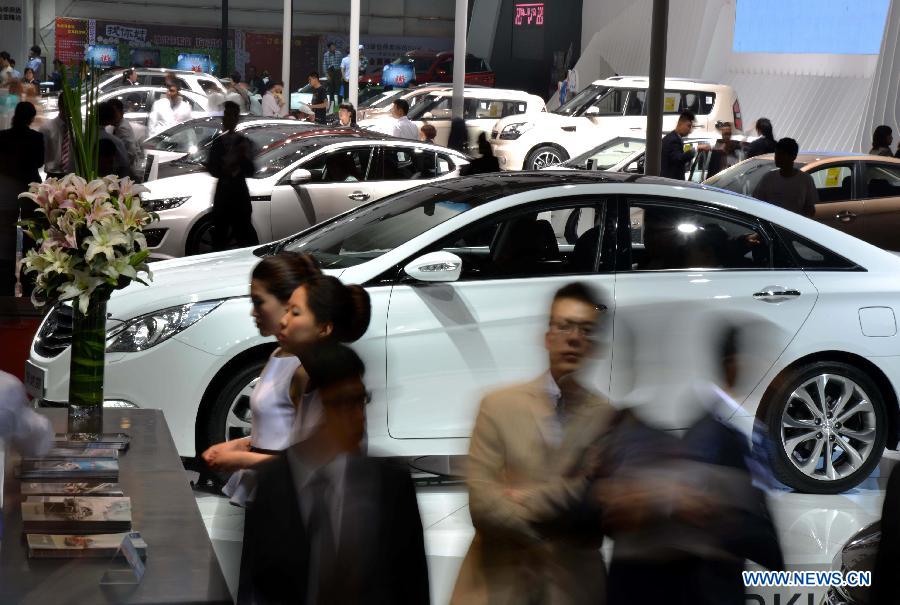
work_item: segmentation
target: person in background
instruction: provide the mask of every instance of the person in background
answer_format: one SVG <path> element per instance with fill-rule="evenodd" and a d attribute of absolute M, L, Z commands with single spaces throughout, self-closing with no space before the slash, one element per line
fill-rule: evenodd
<path fill-rule="evenodd" d="M 53 82 L 53 90 L 58 91 L 62 89 L 63 73 L 64 66 L 62 62 L 58 59 L 53 59 L 53 71 L 49 79 Z"/>
<path fill-rule="evenodd" d="M 241 114 L 249 113 L 250 109 L 250 97 L 249 92 L 246 88 L 241 86 L 241 80 L 239 72 L 235 71 L 231 75 L 232 80 L 226 87 L 227 91 L 226 100 L 234 102 L 238 104 L 241 110 Z"/>
<path fill-rule="evenodd" d="M 797 169 L 794 165 L 799 149 L 797 142 L 790 138 L 782 138 L 775 145 L 775 163 L 778 169 L 767 173 L 760 180 L 753 193 L 753 197 L 810 218 L 815 216 L 816 205 L 819 200 L 815 183 L 810 175 Z"/>
<path fill-rule="evenodd" d="M 166 71 L 164 79 L 164 83 L 167 88 L 171 86 L 175 86 L 176 88 L 180 90 L 180 86 L 179 82 L 174 73 Z"/>
<path fill-rule="evenodd" d="M 467 153 L 468 145 L 468 134 L 465 122 L 462 118 L 454 118 L 451 120 L 450 131 L 448 137 L 447 147 L 462 153 Z"/>
<path fill-rule="evenodd" d="M 334 276 L 317 276 L 309 279 L 296 289 L 290 298 L 288 310 L 282 318 L 279 338 L 282 348 L 296 355 L 304 367 L 315 360 L 322 346 L 337 343 L 351 343 L 360 339 L 368 328 L 371 316 L 371 304 L 369 296 L 365 289 L 357 285 L 344 285 Z M 315 383 L 311 381 L 302 394 L 302 401 L 293 428 L 293 438 L 296 443 L 302 441 L 312 434 L 321 421 L 322 415 L 321 399 Z"/>
<path fill-rule="evenodd" d="M 328 80 L 328 91 L 332 106 L 335 106 L 342 101 L 341 91 L 340 87 L 342 78 L 341 73 L 341 64 L 343 55 L 337 48 L 335 42 L 329 42 L 328 48 L 323 57 L 322 69 Z"/>
<path fill-rule="evenodd" d="M 191 118 L 191 105 L 181 97 L 177 84 L 168 83 L 166 95 L 153 103 L 148 120 L 148 137 L 151 137 L 173 126 L 183 123 Z"/>
<path fill-rule="evenodd" d="M 43 59 L 41 56 L 41 50 L 39 46 L 35 45 L 30 48 L 26 68 L 30 68 L 36 79 L 43 77 L 43 70 L 44 64 Z"/>
<path fill-rule="evenodd" d="M 39 86 L 39 81 L 35 79 L 35 75 L 34 70 L 30 67 L 26 67 L 23 74 L 22 83 L 28 85 L 35 86 Z"/>
<path fill-rule="evenodd" d="M 137 69 L 132 68 L 124 71 L 122 85 L 126 87 L 135 86 L 139 85 Z"/>
<path fill-rule="evenodd" d="M 419 133 L 419 140 L 430 144 L 434 144 L 434 139 L 437 134 L 436 128 L 432 124 L 426 123 L 421 126 Z"/>
<path fill-rule="evenodd" d="M 349 100 L 350 92 L 349 82 L 351 69 L 349 52 L 341 60 L 340 66 L 342 79 L 341 99 L 348 98 Z M 363 63 L 364 58 L 361 53 L 364 47 L 361 43 L 358 47 L 359 51 L 358 67 L 358 77 L 364 74 L 365 70 Z"/>
<path fill-rule="evenodd" d="M 245 506 L 254 499 L 255 485 L 253 467 L 291 445 L 293 422 L 309 377 L 301 369 L 299 358 L 281 348 L 276 348 L 270 356 L 250 397 L 252 416 L 251 433 L 249 437 L 223 442 L 210 447 L 201 456 L 213 471 L 235 471 L 223 490 L 234 505 Z M 322 274 L 318 261 L 310 255 L 292 252 L 285 252 L 263 258 L 252 271 L 250 284 L 251 314 L 262 337 L 272 337 L 278 335 L 281 319 L 288 310 L 288 301 L 293 293 L 307 278 Z"/>
<path fill-rule="evenodd" d="M 58 114 L 55 118 L 44 122 L 42 132 L 44 139 L 44 169 L 48 178 L 60 178 L 75 171 L 75 156 L 69 130 L 69 120 L 67 106 L 62 95 L 59 100 Z"/>
<path fill-rule="evenodd" d="M 21 79 L 22 75 L 16 67 L 16 63 L 15 59 L 9 58 L 9 62 L 11 69 L 11 75 L 13 80 L 17 80 Z"/>
<path fill-rule="evenodd" d="M 15 107 L 11 128 L 0 132 L 0 173 L 4 178 L 1 204 L 3 218 L 2 231 L 0 237 L 0 295 L 13 296 L 16 279 L 15 274 L 16 242 L 16 220 L 32 220 L 37 210 L 37 204 L 30 199 L 17 197 L 19 193 L 27 192 L 31 183 L 41 183 L 39 170 L 44 163 L 44 138 L 41 133 L 30 128 L 36 116 L 35 106 L 28 102 L 21 102 Z M 23 254 L 34 247 L 34 241 L 24 235 Z M 29 282 L 33 281 L 34 275 L 29 275 Z"/>
<path fill-rule="evenodd" d="M 367 457 L 359 452 L 365 437 L 368 394 L 363 378 L 366 367 L 352 348 L 334 342 L 323 346 L 306 367 L 311 381 L 321 393 L 322 420 L 307 440 L 292 446 L 282 455 L 258 467 L 258 498 L 248 512 L 245 533 L 249 542 L 243 554 L 250 561 L 247 582 L 251 592 L 245 602 L 262 603 L 412 605 L 429 605 L 430 595 L 422 525 L 417 506 L 415 490 L 407 470 L 386 460 Z"/>
<path fill-rule="evenodd" d="M 0 371 L 0 440 L 11 443 L 22 455 L 31 456 L 41 456 L 49 450 L 52 444 L 54 434 L 51 423 L 48 418 L 37 413 L 32 407 L 29 401 L 23 384 L 13 375 Z"/>
<path fill-rule="evenodd" d="M 246 180 L 254 171 L 252 156 L 252 144 L 249 139 L 235 131 L 239 118 L 239 106 L 232 102 L 226 102 L 222 122 L 223 134 L 214 140 L 209 151 L 207 166 L 209 173 L 218 180 L 213 198 L 214 250 L 219 251 L 226 249 L 232 236 L 236 240 L 240 248 L 258 243 L 251 221 L 252 215 L 252 206 Z"/>
<path fill-rule="evenodd" d="M 879 125 L 874 130 L 873 134 L 872 147 L 869 152 L 869 155 L 892 157 L 891 145 L 893 144 L 892 129 L 886 125 Z"/>
<path fill-rule="evenodd" d="M 110 175 L 121 176 L 118 172 L 120 168 L 119 151 L 111 136 L 103 130 L 98 143 L 98 173 L 104 176 Z"/>
<path fill-rule="evenodd" d="M 223 114 L 223 105 L 226 99 L 225 95 L 215 91 L 208 94 L 207 98 L 208 112 L 209 116 L 221 117 Z"/>
<path fill-rule="evenodd" d="M 468 451 L 466 479 L 469 490 L 469 507 L 475 534 L 461 568 L 450 604 L 465 605 L 472 603 L 509 603 L 585 605 L 603 605 L 606 586 L 605 564 L 600 549 L 603 538 L 597 527 L 568 536 L 562 529 L 550 530 L 556 524 L 563 526 L 581 503 L 593 462 L 590 449 L 600 440 L 614 411 L 606 399 L 590 392 L 578 382 L 595 348 L 595 337 L 599 332 L 605 306 L 598 295 L 585 283 L 574 282 L 560 288 L 553 297 L 544 342 L 549 367 L 534 380 L 490 393 L 481 400 Z"/>
<path fill-rule="evenodd" d="M 328 104 L 327 94 L 325 89 L 321 84 L 318 72 L 311 72 L 308 77 L 308 82 L 313 88 L 312 98 L 309 106 L 314 112 L 316 124 L 325 124 Z"/>
<path fill-rule="evenodd" d="M 756 122 L 755 129 L 760 138 L 747 145 L 745 149 L 745 157 L 750 158 L 769 153 L 774 153 L 776 142 L 773 132 L 773 127 L 771 121 L 767 118 L 759 118 Z"/>
<path fill-rule="evenodd" d="M 729 122 L 723 122 L 716 125 L 720 133 L 720 138 L 712 148 L 710 162 L 708 167 L 707 178 L 712 176 L 732 166 L 741 161 L 742 152 L 740 149 L 740 144 L 732 139 L 732 124 Z"/>
<path fill-rule="evenodd" d="M 122 141 L 125 147 L 131 168 L 132 174 L 137 175 L 141 174 L 144 160 L 144 155 L 143 150 L 140 144 L 137 140 L 131 124 L 124 116 L 124 106 L 120 98 L 113 98 L 108 101 L 113 111 L 113 119 L 112 124 L 113 130 L 112 134 Z"/>
<path fill-rule="evenodd" d="M 7 51 L 0 51 L 0 86 L 8 84 L 11 79 L 13 79 L 13 69 L 11 65 L 11 57 Z"/>
<path fill-rule="evenodd" d="M 391 115 L 394 119 L 390 134 L 396 137 L 414 140 L 418 140 L 419 136 L 419 132 L 416 126 L 407 116 L 409 109 L 409 102 L 403 99 L 397 99 L 393 101 L 391 109 Z"/>
<path fill-rule="evenodd" d="M 340 104 L 338 114 L 340 126 L 347 127 L 357 127 L 356 110 L 352 104 L 346 102 Z"/>
<path fill-rule="evenodd" d="M 120 178 L 127 177 L 136 180 L 133 170 L 133 166 L 123 141 L 109 131 L 115 128 L 116 111 L 108 100 L 100 103 L 98 107 L 98 118 L 100 127 L 99 136 L 100 142 L 109 141 L 112 145 L 112 156 L 108 170 L 100 173 L 102 177 L 113 173 Z"/>
<path fill-rule="evenodd" d="M 661 153 L 660 176 L 676 180 L 684 180 L 686 164 L 691 161 L 697 151 L 710 151 L 710 146 L 702 143 L 695 148 L 684 145 L 683 138 L 692 132 L 696 119 L 693 112 L 685 111 L 680 114 L 676 127 L 663 138 Z"/>
<path fill-rule="evenodd" d="M 279 81 L 273 81 L 268 84 L 268 89 L 262 100 L 262 115 L 266 117 L 283 118 L 287 116 L 289 111 L 288 105 L 284 97 L 284 92 L 283 83 Z"/>
<path fill-rule="evenodd" d="M 460 168 L 460 176 L 500 172 L 499 161 L 494 155 L 486 134 L 487 133 L 481 132 L 478 138 L 478 148 L 480 156 L 469 163 Z"/>

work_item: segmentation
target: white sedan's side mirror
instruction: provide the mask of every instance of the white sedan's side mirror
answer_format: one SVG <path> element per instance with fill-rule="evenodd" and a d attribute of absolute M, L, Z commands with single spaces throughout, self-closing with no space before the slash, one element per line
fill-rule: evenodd
<path fill-rule="evenodd" d="M 311 180 L 312 179 L 312 175 L 310 171 L 305 169 L 300 168 L 293 171 L 290 176 L 290 181 L 291 185 L 298 185 Z"/>
<path fill-rule="evenodd" d="M 444 251 L 430 252 L 419 257 L 404 267 L 406 274 L 419 281 L 432 282 L 453 282 L 459 279 L 462 268 L 462 260 L 455 254 Z"/>

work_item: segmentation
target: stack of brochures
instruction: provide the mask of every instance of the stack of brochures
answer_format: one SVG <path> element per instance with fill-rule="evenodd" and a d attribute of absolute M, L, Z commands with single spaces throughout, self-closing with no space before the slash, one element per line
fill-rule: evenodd
<path fill-rule="evenodd" d="M 116 554 L 125 539 L 129 539 L 138 555 L 145 558 L 147 546 L 139 533 L 133 531 L 131 501 L 118 483 L 120 453 L 128 449 L 130 439 L 126 434 L 103 434 L 100 440 L 81 440 L 77 435 L 57 434 L 52 449 L 40 458 L 23 458 L 17 474 L 21 480 L 22 518 L 30 558 L 110 557 Z"/>

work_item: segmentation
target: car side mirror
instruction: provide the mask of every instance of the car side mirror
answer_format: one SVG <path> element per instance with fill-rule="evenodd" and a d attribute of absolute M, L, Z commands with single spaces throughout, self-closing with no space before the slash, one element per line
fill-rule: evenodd
<path fill-rule="evenodd" d="M 422 255 L 404 267 L 404 272 L 415 280 L 427 282 L 453 282 L 458 280 L 461 274 L 462 266 L 462 260 L 455 254 L 444 251 L 437 251 Z"/>
<path fill-rule="evenodd" d="M 312 178 L 312 174 L 309 170 L 300 168 L 293 171 L 290 176 L 290 181 L 291 185 L 298 185 L 310 181 Z"/>

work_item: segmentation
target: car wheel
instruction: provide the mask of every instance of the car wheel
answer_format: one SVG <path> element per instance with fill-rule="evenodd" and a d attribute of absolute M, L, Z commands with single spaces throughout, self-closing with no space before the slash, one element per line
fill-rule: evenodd
<path fill-rule="evenodd" d="M 537 170 L 547 167 L 557 165 L 569 159 L 568 153 L 554 146 L 545 145 L 537 148 L 530 153 L 526 159 L 525 164 L 526 169 Z"/>
<path fill-rule="evenodd" d="M 225 441 L 242 438 L 250 435 L 252 415 L 250 405 L 250 395 L 259 381 L 260 375 L 266 363 L 265 358 L 248 363 L 244 368 L 238 371 L 226 382 L 222 386 L 217 394 L 207 415 L 205 431 L 205 447 Z"/>
<path fill-rule="evenodd" d="M 770 460 L 775 477 L 788 486 L 804 493 L 836 494 L 855 487 L 869 476 L 881 459 L 886 443 L 887 416 L 881 391 L 868 375 L 854 366 L 840 362 L 815 362 L 791 371 L 772 395 L 767 407 L 765 420 L 772 442 Z"/>
<path fill-rule="evenodd" d="M 213 241 L 214 226 L 211 220 L 203 220 L 197 224 L 191 232 L 186 247 L 186 256 L 209 253 L 213 251 Z"/>

